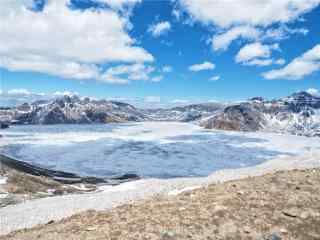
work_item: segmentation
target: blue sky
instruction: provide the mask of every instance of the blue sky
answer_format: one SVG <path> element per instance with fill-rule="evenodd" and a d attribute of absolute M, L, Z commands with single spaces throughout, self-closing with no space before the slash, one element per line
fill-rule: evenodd
<path fill-rule="evenodd" d="M 5 0 L 0 3 L 0 37 L 0 66 L 2 86 L 2 95 L 17 97 L 24 95 L 50 95 L 68 91 L 99 98 L 117 98 L 129 101 L 133 99 L 150 103 L 173 103 L 201 102 L 214 100 L 223 101 L 240 100 L 255 96 L 271 98 L 289 95 L 295 91 L 319 88 L 320 66 L 320 0 L 285 0 L 281 2 L 270 0 L 260 4 L 256 1 L 242 0 L 235 1 L 219 0 L 184 0 L 168 1 L 132 0 L 53 0 L 43 1 L 23 0 L 13 4 L 11 0 Z"/>

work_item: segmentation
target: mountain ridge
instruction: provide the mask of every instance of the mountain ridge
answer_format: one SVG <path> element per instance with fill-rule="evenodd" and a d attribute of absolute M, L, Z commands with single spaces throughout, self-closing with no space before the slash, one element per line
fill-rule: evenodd
<path fill-rule="evenodd" d="M 285 133 L 308 136 L 320 136 L 320 96 L 314 95 L 304 91 L 300 91 L 286 97 L 272 100 L 266 100 L 261 97 L 255 97 L 239 103 L 230 104 L 218 103 L 211 103 L 193 104 L 169 108 L 147 109 L 139 109 L 127 103 L 115 101 L 100 100 L 96 100 L 88 98 L 81 98 L 77 96 L 65 96 L 46 101 L 38 101 L 31 103 L 25 103 L 14 108 L 9 109 L 5 108 L 0 109 L 0 121 L 4 122 L 4 120 L 13 124 L 81 124 L 104 123 L 138 122 L 145 121 L 167 121 L 194 122 L 207 129 L 214 129 L 240 131 L 263 131 Z"/>

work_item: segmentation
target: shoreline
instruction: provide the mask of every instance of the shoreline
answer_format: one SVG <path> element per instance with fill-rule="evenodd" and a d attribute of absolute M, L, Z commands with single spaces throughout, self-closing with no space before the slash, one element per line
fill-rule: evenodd
<path fill-rule="evenodd" d="M 222 170 L 215 172 L 207 177 L 197 178 L 161 179 L 144 179 L 126 183 L 116 186 L 107 186 L 101 187 L 100 191 L 94 193 L 66 195 L 34 200 L 21 204 L 9 206 L 0 209 L 0 217 L 2 220 L 0 224 L 0 235 L 8 234 L 10 232 L 26 228 L 30 228 L 40 224 L 45 224 L 51 221 L 57 221 L 88 210 L 95 210 L 100 211 L 112 209 L 121 205 L 128 203 L 151 198 L 157 196 L 166 196 L 190 190 L 194 188 L 205 187 L 211 184 L 215 184 L 252 177 L 258 176 L 279 171 L 298 169 L 311 169 L 320 167 L 320 150 L 318 151 L 307 151 L 297 156 L 285 156 L 267 161 L 259 165 L 245 168 Z M 19 213 L 19 219 L 15 218 Z"/>

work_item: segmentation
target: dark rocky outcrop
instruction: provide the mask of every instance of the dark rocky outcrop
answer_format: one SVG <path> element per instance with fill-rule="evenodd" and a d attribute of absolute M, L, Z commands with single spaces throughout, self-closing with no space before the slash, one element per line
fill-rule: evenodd
<path fill-rule="evenodd" d="M 2 164 L 17 171 L 36 176 L 41 176 L 50 178 L 58 182 L 65 184 L 74 184 L 78 183 L 93 184 L 105 184 L 116 185 L 126 181 L 135 180 L 139 179 L 139 176 L 135 174 L 125 174 L 108 178 L 102 178 L 87 176 L 80 176 L 76 174 L 62 171 L 53 170 L 45 168 L 32 164 L 22 161 L 17 160 L 0 154 L 0 165 Z"/>
<path fill-rule="evenodd" d="M 238 105 L 230 106 L 224 109 L 222 113 L 216 115 L 207 122 L 203 124 L 204 127 L 209 129 L 213 128 L 225 130 L 246 131 L 257 131 L 263 128 L 266 123 L 266 120 L 262 114 L 252 106 L 248 104 L 240 104 Z"/>
<path fill-rule="evenodd" d="M 257 131 L 261 130 L 275 132 L 283 132 L 297 135 L 314 136 L 320 136 L 320 97 L 304 92 L 297 92 L 288 97 L 269 101 L 259 97 L 257 97 L 250 99 L 246 102 L 226 107 L 223 111 L 219 111 L 207 119 L 201 122 L 201 125 L 209 129 L 235 130 L 238 131 Z"/>

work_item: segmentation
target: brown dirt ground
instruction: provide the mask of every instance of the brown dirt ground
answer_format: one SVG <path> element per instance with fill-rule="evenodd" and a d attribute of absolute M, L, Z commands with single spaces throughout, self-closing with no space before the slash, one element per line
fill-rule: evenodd
<path fill-rule="evenodd" d="M 32 239 L 55 240 L 83 240 L 150 239 L 160 239 L 164 240 L 179 239 L 257 239 L 261 240 L 298 239 L 304 240 L 315 239 L 320 239 L 320 169 L 306 170 L 283 171 L 259 177 L 255 177 L 213 185 L 175 196 L 159 197 L 118 207 L 110 211 L 101 212 L 89 211 L 60 221 L 26 230 L 19 231 L 0 238 L 0 240 L 28 240 Z"/>
<path fill-rule="evenodd" d="M 21 172 L 15 170 L 6 166 L 2 165 L 0 171 L 0 175 L 7 176 L 7 183 L 1 186 L 0 192 L 10 193 L 6 198 L 0 198 L 0 208 L 5 206 L 19 203 L 28 200 L 39 198 L 47 197 L 57 195 L 61 195 L 73 193 L 80 193 L 84 191 L 78 190 L 71 185 L 65 185 L 46 177 L 39 176 L 35 176 Z M 87 185 L 92 191 L 96 189 L 96 187 L 91 185 Z M 48 191 L 54 191 L 50 195 Z"/>

